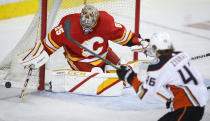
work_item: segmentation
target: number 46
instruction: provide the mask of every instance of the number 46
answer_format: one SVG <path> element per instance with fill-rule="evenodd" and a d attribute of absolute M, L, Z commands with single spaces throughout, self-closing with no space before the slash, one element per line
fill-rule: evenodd
<path fill-rule="evenodd" d="M 155 85 L 156 81 L 155 83 L 156 79 L 152 77 L 150 77 L 148 76 L 146 80 L 146 83 L 150 85 L 151 86 L 155 86 Z"/>

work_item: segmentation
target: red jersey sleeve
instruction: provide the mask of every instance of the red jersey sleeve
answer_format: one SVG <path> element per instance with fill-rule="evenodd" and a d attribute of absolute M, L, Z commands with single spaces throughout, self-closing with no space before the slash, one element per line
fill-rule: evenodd
<path fill-rule="evenodd" d="M 65 38 L 64 29 L 64 25 L 63 27 L 65 19 L 66 18 L 63 18 L 58 25 L 59 26 L 57 26 L 50 31 L 46 37 L 43 42 L 43 44 L 45 48 L 45 49 L 50 56 L 53 53 L 62 46 L 63 46 L 63 41 Z"/>
<path fill-rule="evenodd" d="M 107 18 L 104 20 L 107 20 L 103 23 L 106 23 L 106 27 L 108 24 L 108 34 L 110 38 L 110 40 L 114 42 L 122 45 L 130 46 L 136 44 L 139 44 L 135 42 L 137 41 L 135 40 L 138 40 L 138 36 L 137 38 L 136 35 L 130 30 L 128 28 L 127 30 L 125 26 L 119 23 L 117 23 L 115 22 L 113 17 L 107 13 L 107 15 L 101 16 Z M 133 41 L 134 39 L 135 41 Z"/>

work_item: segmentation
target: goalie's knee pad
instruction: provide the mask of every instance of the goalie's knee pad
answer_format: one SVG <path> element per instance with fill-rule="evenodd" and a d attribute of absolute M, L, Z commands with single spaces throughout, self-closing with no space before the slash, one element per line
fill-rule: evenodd
<path fill-rule="evenodd" d="M 91 70 L 91 72 L 96 73 L 103 73 L 103 70 L 99 67 L 93 67 Z"/>

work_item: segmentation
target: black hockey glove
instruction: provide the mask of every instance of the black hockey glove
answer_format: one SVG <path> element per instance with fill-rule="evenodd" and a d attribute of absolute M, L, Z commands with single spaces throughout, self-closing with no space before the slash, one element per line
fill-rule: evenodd
<path fill-rule="evenodd" d="M 117 74 L 120 80 L 122 80 L 130 84 L 131 84 L 131 82 L 134 76 L 135 76 L 135 72 L 132 70 L 127 66 L 122 65 L 121 64 L 120 69 L 117 70 Z"/>
<path fill-rule="evenodd" d="M 166 108 L 169 109 L 172 102 L 171 97 L 166 103 Z"/>

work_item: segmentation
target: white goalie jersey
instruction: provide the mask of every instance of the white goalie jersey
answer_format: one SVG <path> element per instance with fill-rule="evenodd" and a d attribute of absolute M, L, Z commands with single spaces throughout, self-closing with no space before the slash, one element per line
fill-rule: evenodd
<path fill-rule="evenodd" d="M 148 75 L 147 80 L 144 82 L 139 90 L 138 94 L 141 100 L 142 99 L 148 98 L 154 95 L 158 90 L 164 86 L 171 93 L 173 101 L 173 105 L 172 109 L 176 109 L 184 107 L 194 106 L 198 106 L 202 107 L 206 105 L 208 96 L 207 93 L 207 89 L 204 84 L 203 79 L 199 74 L 196 69 L 192 66 L 190 62 L 190 57 L 185 53 L 179 52 L 175 52 L 173 53 L 168 55 L 164 55 L 154 59 L 150 65 L 149 65 L 147 73 Z"/>

